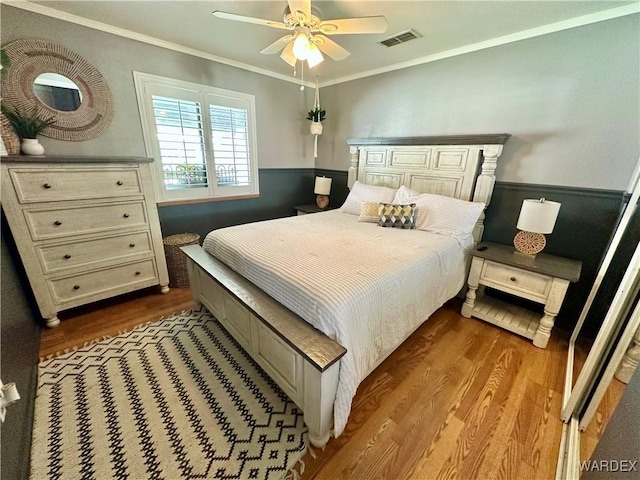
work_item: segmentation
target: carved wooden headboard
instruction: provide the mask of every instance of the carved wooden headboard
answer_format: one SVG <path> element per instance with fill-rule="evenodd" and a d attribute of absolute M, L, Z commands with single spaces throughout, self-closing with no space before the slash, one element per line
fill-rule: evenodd
<path fill-rule="evenodd" d="M 348 172 L 348 187 L 352 187 L 356 180 L 371 185 L 380 185 L 398 188 L 403 185 L 420 192 L 438 194 L 475 202 L 490 203 L 495 183 L 495 171 L 498 159 L 510 134 L 484 134 L 486 135 L 441 136 L 354 139 L 348 140 L 351 156 L 351 165 Z M 480 241 L 483 231 L 484 212 L 478 221 L 474 233 L 475 240 Z"/>

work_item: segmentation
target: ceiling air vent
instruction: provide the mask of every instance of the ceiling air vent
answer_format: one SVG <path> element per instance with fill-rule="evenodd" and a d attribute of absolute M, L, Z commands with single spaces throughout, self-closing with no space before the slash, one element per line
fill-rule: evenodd
<path fill-rule="evenodd" d="M 408 31 L 401 32 L 390 37 L 380 42 L 379 43 L 387 47 L 395 46 L 421 37 L 422 36 L 413 30 L 406 30 Z"/>

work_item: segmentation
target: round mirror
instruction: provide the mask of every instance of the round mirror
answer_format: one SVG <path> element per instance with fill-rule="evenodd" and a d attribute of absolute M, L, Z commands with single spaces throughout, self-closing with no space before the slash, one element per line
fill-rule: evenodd
<path fill-rule="evenodd" d="M 36 96 L 45 104 L 54 109 L 61 111 L 76 111 L 80 106 L 82 102 L 82 95 L 77 85 L 70 79 L 62 75 L 51 72 L 47 72 L 38 75 L 33 84 L 33 89 Z"/>
<path fill-rule="evenodd" d="M 95 138 L 104 132 L 114 116 L 113 97 L 105 80 L 96 68 L 76 53 L 61 45 L 37 39 L 20 39 L 1 46 L 11 61 L 0 84 L 3 103 L 14 109 L 30 112 L 36 111 L 46 118 L 54 116 L 56 123 L 47 127 L 42 133 L 43 136 L 68 141 L 83 141 Z"/>

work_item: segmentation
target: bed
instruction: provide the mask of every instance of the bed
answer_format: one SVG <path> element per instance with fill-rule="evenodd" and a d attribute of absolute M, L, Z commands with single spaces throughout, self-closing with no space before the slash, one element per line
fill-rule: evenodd
<path fill-rule="evenodd" d="M 303 411 L 312 445 L 322 448 L 333 434 L 338 437 L 345 427 L 358 384 L 435 311 L 463 288 L 468 266 L 468 251 L 483 236 L 483 209 L 489 203 L 495 180 L 494 172 L 508 134 L 491 135 L 350 140 L 351 161 L 347 180 L 351 191 L 344 206 L 338 210 L 230 227 L 211 232 L 200 246 L 186 247 L 193 298 L 211 311 L 246 350 Z M 384 193 L 387 202 L 418 201 L 416 224 L 436 225 L 419 218 L 423 197 L 472 208 L 476 213 L 463 233 L 434 228 L 383 228 L 359 214 L 365 199 L 376 200 Z M 441 216 L 448 229 L 451 214 Z"/>

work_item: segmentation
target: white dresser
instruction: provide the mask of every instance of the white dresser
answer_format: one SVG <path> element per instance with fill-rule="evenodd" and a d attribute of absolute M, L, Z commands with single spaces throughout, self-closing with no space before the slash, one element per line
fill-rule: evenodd
<path fill-rule="evenodd" d="M 57 315 L 59 311 L 158 284 L 162 293 L 167 293 L 169 281 L 150 171 L 151 159 L 119 157 L 39 157 L 18 156 L 1 158 L 2 206 L 10 227 L 42 316 L 50 328 L 59 324 Z"/>

